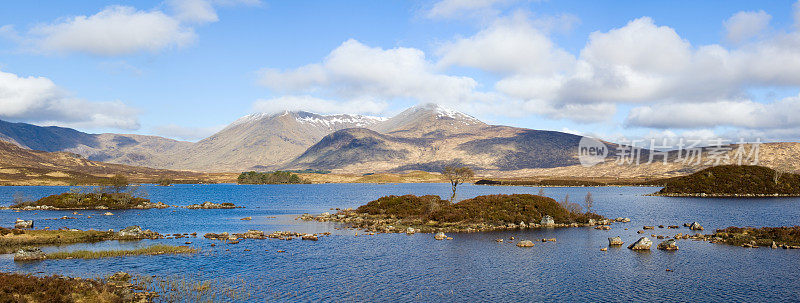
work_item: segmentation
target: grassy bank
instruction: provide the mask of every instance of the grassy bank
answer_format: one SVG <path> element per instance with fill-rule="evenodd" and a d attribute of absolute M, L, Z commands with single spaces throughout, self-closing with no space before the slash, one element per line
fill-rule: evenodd
<path fill-rule="evenodd" d="M 85 231 L 79 230 L 30 230 L 8 229 L 0 227 L 0 253 L 11 253 L 23 247 L 30 246 L 62 245 L 80 243 L 91 243 L 112 240 L 133 240 L 145 238 L 150 239 L 160 238 L 162 236 L 153 232 L 143 233 L 141 237 L 125 236 L 121 236 L 117 233 L 109 231 L 99 231 L 89 230 Z"/>
<path fill-rule="evenodd" d="M 161 244 L 157 244 L 151 246 L 139 248 L 131 250 L 116 250 L 94 251 L 88 251 L 84 250 L 65 252 L 56 252 L 47 254 L 47 259 L 94 259 L 129 256 L 150 255 L 177 254 L 186 254 L 197 253 L 199 250 L 186 246 L 176 246 Z"/>
<path fill-rule="evenodd" d="M 762 228 L 738 227 L 729 227 L 725 229 L 718 230 L 711 236 L 720 239 L 716 242 L 732 245 L 741 246 L 771 246 L 773 242 L 778 246 L 800 246 L 800 226 L 794 226 L 792 227 L 766 227 Z"/>
<path fill-rule="evenodd" d="M 143 293 L 136 293 L 128 288 L 115 286 L 95 280 L 62 277 L 58 276 L 40 277 L 26 274 L 6 273 L 0 273 L 0 302 L 149 302 L 147 295 Z"/>

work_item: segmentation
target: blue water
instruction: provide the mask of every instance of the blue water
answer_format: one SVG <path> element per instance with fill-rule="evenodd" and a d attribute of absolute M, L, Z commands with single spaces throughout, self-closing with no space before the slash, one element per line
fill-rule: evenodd
<path fill-rule="evenodd" d="M 7 271 L 93 277 L 121 271 L 145 275 L 188 277 L 193 280 L 236 280 L 230 285 L 249 292 L 255 301 L 557 301 L 800 301 L 800 251 L 764 248 L 750 249 L 681 239 L 678 252 L 634 252 L 622 247 L 603 252 L 599 249 L 607 246 L 607 237 L 621 236 L 627 245 L 640 237 L 636 232 L 643 225 L 679 225 L 698 220 L 708 231 L 729 226 L 774 226 L 797 225 L 800 217 L 800 198 L 740 199 L 671 198 L 643 196 L 659 188 L 629 187 L 582 188 L 544 188 L 545 195 L 561 200 L 567 195 L 575 202 L 581 201 L 589 190 L 594 196 L 596 212 L 608 217 L 631 217 L 632 223 L 614 225 L 611 231 L 577 228 L 454 234 L 452 241 L 434 241 L 431 234 L 385 234 L 355 237 L 353 231 L 334 230 L 337 225 L 294 220 L 295 214 L 324 212 L 334 208 L 356 207 L 384 195 L 429 194 L 448 196 L 449 186 L 445 184 L 318 184 L 313 185 L 178 185 L 170 187 L 145 186 L 150 199 L 173 205 L 185 205 L 205 202 L 231 202 L 246 208 L 229 210 L 193 210 L 181 209 L 112 211 L 115 216 L 99 216 L 100 211 L 82 211 L 80 215 L 59 211 L 18 212 L 0 210 L 0 226 L 10 227 L 16 218 L 35 219 L 38 228 L 120 229 L 130 225 L 138 225 L 163 233 L 243 232 L 249 229 L 335 233 L 318 241 L 245 240 L 233 246 L 198 238 L 119 243 L 113 242 L 75 245 L 45 250 L 144 246 L 156 243 L 184 244 L 187 240 L 203 252 L 194 255 L 131 257 L 96 260 L 54 260 L 32 263 L 14 263 L 9 255 L 0 255 L 0 271 Z M 32 199 L 67 191 L 68 187 L 0 187 L 0 205 L 10 205 L 13 193 L 21 193 Z M 538 187 L 464 186 L 460 188 L 459 198 L 468 198 L 483 194 L 538 193 Z M 496 243 L 493 239 L 511 236 L 522 239 L 558 238 L 556 243 L 536 243 L 535 248 L 523 249 L 508 243 Z M 682 227 L 678 230 L 658 229 L 646 233 L 666 235 L 690 232 Z M 66 215 L 79 218 L 75 220 L 42 220 Z M 252 221 L 238 220 L 250 216 Z"/>

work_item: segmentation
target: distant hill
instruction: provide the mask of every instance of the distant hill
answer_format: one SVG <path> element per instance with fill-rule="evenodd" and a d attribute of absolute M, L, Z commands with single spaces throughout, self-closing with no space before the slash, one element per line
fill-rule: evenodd
<path fill-rule="evenodd" d="M 180 156 L 173 158 L 174 162 L 168 167 L 196 170 L 231 171 L 260 170 L 274 170 L 287 163 L 301 154 L 310 146 L 316 143 L 326 135 L 342 129 L 357 127 L 369 127 L 386 119 L 359 115 L 321 115 L 305 112 L 284 112 L 276 114 L 252 114 L 239 119 L 217 133 L 192 145 Z"/>
<path fill-rule="evenodd" d="M 658 195 L 675 196 L 741 196 L 800 195 L 800 175 L 790 173 L 780 172 L 770 168 L 760 166 L 738 165 L 723 165 L 705 169 L 689 175 L 670 179 L 662 190 L 657 193 Z"/>
<path fill-rule="evenodd" d="M 163 170 L 116 164 L 112 164 L 88 160 L 78 155 L 64 152 L 48 152 L 25 149 L 11 143 L 0 141 L 0 185 L 44 185 L 95 184 L 102 183 L 108 178 L 118 174 L 126 176 L 131 182 L 154 182 L 160 179 L 168 179 L 174 182 L 231 182 L 236 176 L 214 175 L 183 171 Z"/>

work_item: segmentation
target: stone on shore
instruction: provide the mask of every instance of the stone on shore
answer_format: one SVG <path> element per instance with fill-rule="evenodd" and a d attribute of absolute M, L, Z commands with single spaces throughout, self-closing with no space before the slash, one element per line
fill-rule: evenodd
<path fill-rule="evenodd" d="M 523 241 L 519 241 L 516 245 L 518 247 L 534 247 L 534 243 L 532 241 L 528 240 L 521 240 Z"/>
<path fill-rule="evenodd" d="M 46 259 L 46 255 L 41 249 L 37 248 L 24 248 L 17 251 L 14 256 L 14 261 L 31 261 L 42 260 Z"/>
<path fill-rule="evenodd" d="M 632 250 L 650 250 L 652 245 L 652 241 L 649 238 L 645 237 L 641 237 L 641 238 L 629 246 L 628 248 Z"/>
<path fill-rule="evenodd" d="M 609 244 L 609 246 L 620 246 L 624 244 L 624 241 L 622 241 L 621 237 L 617 236 L 618 237 L 610 237 L 608 238 Z"/>
<path fill-rule="evenodd" d="M 541 221 L 541 225 L 547 227 L 551 227 L 555 226 L 555 224 L 554 220 L 551 216 L 547 215 L 546 215 L 542 217 Z"/>
<path fill-rule="evenodd" d="M 673 239 L 669 239 L 660 243 L 657 247 L 657 249 L 662 250 L 666 250 L 670 251 L 674 250 L 678 250 L 677 242 Z"/>
<path fill-rule="evenodd" d="M 442 232 L 439 232 L 435 234 L 434 238 L 437 240 L 444 240 L 448 237 Z"/>
<path fill-rule="evenodd" d="M 18 229 L 32 229 L 34 226 L 34 221 L 32 220 L 25 220 L 17 219 L 15 223 L 15 228 Z"/>
<path fill-rule="evenodd" d="M 407 235 L 411 235 L 416 233 L 416 229 L 415 229 L 412 227 L 408 227 L 405 232 Z"/>

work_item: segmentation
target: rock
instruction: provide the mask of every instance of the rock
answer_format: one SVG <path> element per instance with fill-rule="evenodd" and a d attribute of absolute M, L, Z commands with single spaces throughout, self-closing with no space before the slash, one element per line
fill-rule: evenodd
<path fill-rule="evenodd" d="M 677 242 L 673 239 L 669 239 L 660 243 L 657 247 L 657 249 L 662 250 L 666 250 L 670 251 L 674 250 L 678 250 Z"/>
<path fill-rule="evenodd" d="M 685 227 L 689 227 L 692 225 L 689 223 L 684 223 L 683 226 Z"/>
<path fill-rule="evenodd" d="M 442 232 L 439 232 L 435 234 L 434 238 L 437 240 L 444 240 L 448 237 Z"/>
<path fill-rule="evenodd" d="M 304 235 L 300 238 L 303 240 L 317 241 L 318 239 L 319 238 L 315 235 L 311 234 L 306 234 L 308 235 Z"/>
<path fill-rule="evenodd" d="M 18 229 L 32 229 L 34 226 L 34 221 L 32 220 L 25 220 L 17 219 L 15 223 L 15 228 Z"/>
<path fill-rule="evenodd" d="M 550 238 L 546 240 L 549 242 L 556 242 L 556 238 Z"/>
<path fill-rule="evenodd" d="M 662 229 L 666 227 L 663 225 L 659 225 L 658 228 L 662 228 Z"/>
<path fill-rule="evenodd" d="M 528 227 L 528 225 L 523 221 L 522 221 L 517 225 L 521 228 L 524 229 Z"/>
<path fill-rule="evenodd" d="M 109 216 L 113 216 L 114 214 L 110 212 L 107 212 L 102 215 Z"/>
<path fill-rule="evenodd" d="M 624 241 L 622 241 L 621 237 L 617 236 L 618 237 L 609 237 L 608 239 L 610 247 L 611 246 L 620 246 L 624 244 Z"/>
<path fill-rule="evenodd" d="M 505 242 L 504 241 L 504 239 L 500 238 L 494 240 L 499 243 Z"/>
<path fill-rule="evenodd" d="M 541 225 L 547 227 L 551 227 L 555 225 L 555 223 L 552 217 L 548 215 L 546 215 L 542 217 L 541 221 Z"/>
<path fill-rule="evenodd" d="M 249 221 L 252 220 L 252 217 L 246 217 L 239 220 L 245 221 Z"/>
<path fill-rule="evenodd" d="M 641 238 L 629 246 L 628 248 L 632 250 L 650 250 L 652 245 L 652 241 L 649 238 L 645 237 L 641 237 Z"/>
<path fill-rule="evenodd" d="M 534 247 L 534 243 L 532 241 L 528 240 L 521 240 L 523 241 L 519 241 L 516 245 L 518 247 Z"/>
<path fill-rule="evenodd" d="M 652 230 L 656 228 L 653 226 L 643 226 L 643 230 Z"/>
<path fill-rule="evenodd" d="M 608 249 L 604 247 L 604 248 L 599 249 L 602 251 L 607 251 Z"/>
<path fill-rule="evenodd" d="M 118 272 L 108 277 L 110 278 L 107 278 L 112 281 L 121 282 L 127 282 L 131 280 L 131 275 L 125 272 Z"/>
<path fill-rule="evenodd" d="M 589 219 L 588 221 L 588 225 L 591 226 L 596 225 L 596 221 L 593 219 Z"/>
<path fill-rule="evenodd" d="M 599 225 L 601 226 L 596 226 L 595 229 L 600 230 L 611 230 L 611 227 L 607 225 Z"/>
<path fill-rule="evenodd" d="M 407 235 L 411 235 L 416 233 L 416 230 L 412 227 L 408 227 L 405 232 Z"/>
<path fill-rule="evenodd" d="M 772 250 L 773 249 L 777 249 L 778 247 L 776 243 L 776 242 L 773 241 L 771 245 Z"/>
<path fill-rule="evenodd" d="M 704 230 L 704 229 L 698 222 L 694 222 L 688 227 L 692 230 Z"/>
<path fill-rule="evenodd" d="M 677 229 L 680 227 L 676 225 L 671 225 L 667 227 L 670 229 Z"/>
<path fill-rule="evenodd" d="M 46 255 L 41 249 L 37 248 L 24 248 L 17 251 L 14 256 L 14 261 L 33 261 L 42 260 L 46 259 Z"/>
<path fill-rule="evenodd" d="M 119 231 L 118 235 L 122 237 L 140 237 L 143 232 L 140 226 L 131 226 Z"/>

